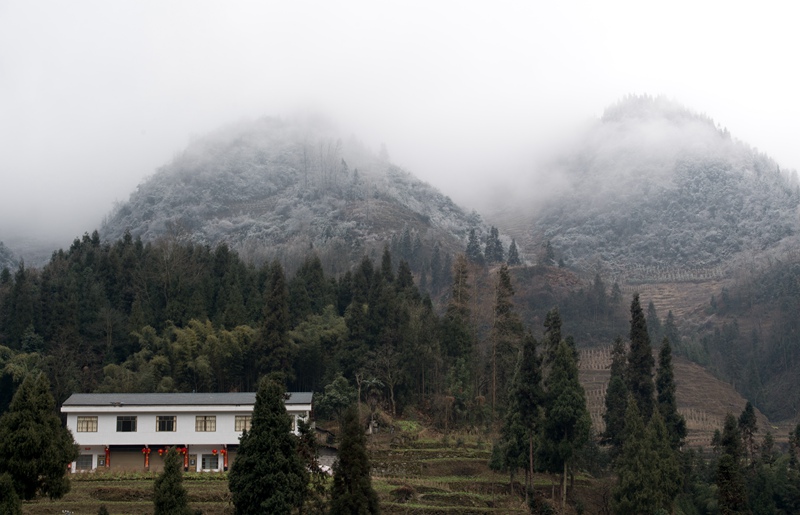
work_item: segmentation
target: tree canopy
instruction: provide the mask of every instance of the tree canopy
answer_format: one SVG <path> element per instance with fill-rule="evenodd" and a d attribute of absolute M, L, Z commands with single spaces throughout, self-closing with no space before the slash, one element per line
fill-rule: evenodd
<path fill-rule="evenodd" d="M 331 504 L 330 515 L 373 515 L 379 513 L 379 506 L 377 494 L 372 487 L 370 473 L 370 464 L 366 448 L 366 439 L 360 423 L 357 409 L 353 405 L 345 411 L 340 423 L 341 429 L 341 436 L 337 461 L 334 464 L 334 476 L 331 494 Z"/>
<path fill-rule="evenodd" d="M 270 513 L 279 514 L 288 514 L 303 504 L 307 490 L 308 473 L 297 451 L 298 442 L 291 430 L 291 421 L 285 409 L 285 389 L 281 383 L 269 378 L 262 378 L 259 383 L 250 430 L 243 432 L 237 454 L 229 474 L 229 484 L 236 512 L 241 515 Z"/>
<path fill-rule="evenodd" d="M 31 373 L 26 376 L 13 398 L 9 409 L 0 419 L 0 474 L 8 472 L 19 497 L 25 500 L 33 499 L 37 494 L 46 495 L 52 499 L 59 498 L 69 491 L 70 485 L 67 473 L 68 467 L 78 456 L 78 449 L 69 430 L 63 427 L 55 409 L 55 402 L 50 392 L 47 377 L 42 373 Z"/>

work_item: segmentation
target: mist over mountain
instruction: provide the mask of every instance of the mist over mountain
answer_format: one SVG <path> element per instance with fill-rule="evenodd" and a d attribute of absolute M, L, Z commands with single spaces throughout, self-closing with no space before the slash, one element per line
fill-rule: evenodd
<path fill-rule="evenodd" d="M 506 213 L 505 220 L 529 231 L 529 243 L 540 245 L 547 240 L 567 264 L 589 271 L 604 269 L 614 274 L 631 275 L 636 268 L 665 269 L 714 269 L 747 252 L 760 252 L 777 247 L 797 234 L 799 194 L 796 172 L 784 173 L 774 160 L 734 138 L 710 119 L 662 97 L 630 96 L 611 106 L 565 151 L 544 169 L 542 181 L 547 186 L 534 193 L 541 201 L 536 209 L 517 210 L 515 214 Z"/>
<path fill-rule="evenodd" d="M 421 259 L 437 244 L 450 253 L 463 250 L 470 227 L 482 232 L 480 216 L 465 211 L 443 194 L 390 162 L 384 148 L 377 155 L 352 136 L 343 140 L 329 123 L 318 119 L 292 120 L 265 118 L 230 125 L 193 141 L 183 152 L 139 186 L 127 202 L 118 205 L 102 226 L 101 236 L 114 241 L 127 231 L 147 241 L 166 236 L 212 246 L 223 242 L 246 259 L 258 262 L 278 258 L 285 262 L 299 262 L 314 250 L 329 270 L 343 270 L 366 253 L 376 253 L 390 242 L 395 249 L 405 245 L 400 257 Z"/>

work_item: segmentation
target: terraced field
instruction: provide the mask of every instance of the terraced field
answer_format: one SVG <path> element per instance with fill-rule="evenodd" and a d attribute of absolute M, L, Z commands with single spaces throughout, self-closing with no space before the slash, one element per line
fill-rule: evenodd
<path fill-rule="evenodd" d="M 59 500 L 40 499 L 30 502 L 23 503 L 23 514 L 30 515 L 59 514 L 63 515 L 96 514 L 101 505 L 105 505 L 110 514 L 125 515 L 149 515 L 153 513 L 153 494 L 155 474 L 142 473 L 125 475 L 113 474 L 85 474 L 73 479 L 71 491 L 63 498 Z M 228 485 L 224 475 L 210 474 L 185 474 L 184 484 L 188 492 L 190 505 L 192 509 L 201 511 L 204 515 L 227 515 L 233 513 Z"/>
<path fill-rule="evenodd" d="M 686 443 L 693 447 L 709 447 L 714 431 L 722 428 L 726 414 L 729 412 L 738 417 L 747 402 L 731 385 L 716 378 L 700 366 L 680 357 L 673 357 L 673 365 L 677 392 L 678 410 L 686 418 L 688 434 Z M 587 402 L 594 429 L 599 432 L 604 429 L 603 417 L 606 389 L 610 374 L 611 346 L 582 350 L 580 356 L 580 377 L 586 393 Z M 785 441 L 790 428 L 788 425 L 775 426 L 762 414 L 756 409 L 759 428 L 769 428 L 777 441 Z M 758 435 L 763 436 L 767 429 L 763 429 Z"/>
<path fill-rule="evenodd" d="M 516 477 L 512 487 L 508 475 L 495 472 L 487 467 L 492 447 L 480 436 L 469 434 L 445 436 L 431 432 L 415 423 L 410 430 L 369 436 L 368 444 L 373 467 L 373 486 L 379 494 L 382 514 L 407 514 L 430 515 L 459 514 L 471 515 L 488 514 L 527 514 L 521 476 Z M 56 514 L 96 514 L 102 504 L 114 515 L 149 515 L 153 513 L 153 486 L 155 475 L 147 473 L 109 474 L 83 474 L 74 478 L 71 491 L 63 499 L 56 501 L 41 499 L 23 504 L 23 513 L 33 515 Z M 205 515 L 229 515 L 233 513 L 225 474 L 186 474 L 184 478 L 191 508 Z M 572 498 L 588 513 L 602 513 L 603 493 L 611 490 L 603 482 L 577 477 Z M 534 482 L 537 495 L 546 501 L 560 495 L 556 477 L 537 475 Z M 567 513 L 576 513 L 573 505 L 569 505 Z"/>

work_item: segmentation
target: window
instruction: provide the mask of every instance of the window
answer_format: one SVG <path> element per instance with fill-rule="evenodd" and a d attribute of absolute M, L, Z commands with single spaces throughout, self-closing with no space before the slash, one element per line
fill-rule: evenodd
<path fill-rule="evenodd" d="M 156 416 L 156 432 L 172 432 L 176 431 L 176 416 Z"/>
<path fill-rule="evenodd" d="M 117 432 L 137 432 L 137 416 L 117 416 Z"/>
<path fill-rule="evenodd" d="M 84 455 L 80 455 L 76 460 L 76 470 L 91 470 L 93 462 L 93 456 L 89 454 Z"/>
<path fill-rule="evenodd" d="M 97 432 L 98 420 L 98 416 L 77 416 L 77 432 Z"/>
<path fill-rule="evenodd" d="M 218 455 L 212 454 L 202 454 L 202 469 L 207 470 L 215 470 L 219 468 Z"/>
<path fill-rule="evenodd" d="M 249 415 L 235 415 L 235 431 L 241 432 L 246 430 L 249 431 L 251 426 L 251 421 L 252 417 Z"/>
<path fill-rule="evenodd" d="M 212 432 L 216 431 L 216 416 L 196 416 L 196 423 L 195 430 L 198 432 Z"/>

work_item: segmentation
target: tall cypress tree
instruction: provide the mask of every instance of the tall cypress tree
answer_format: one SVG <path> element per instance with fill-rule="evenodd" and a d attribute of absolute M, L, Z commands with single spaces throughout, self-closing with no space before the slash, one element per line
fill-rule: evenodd
<path fill-rule="evenodd" d="M 543 362 L 545 366 L 549 366 L 554 361 L 557 349 L 562 339 L 562 323 L 558 308 L 555 307 L 546 313 L 544 323 L 545 330 L 544 333 L 544 351 Z"/>
<path fill-rule="evenodd" d="M 669 340 L 665 337 L 659 352 L 659 361 L 656 379 L 657 402 L 659 411 L 669 435 L 672 449 L 676 450 L 681 447 L 686 436 L 687 432 L 685 419 L 678 411 L 677 407 L 676 390 L 672 361 L 671 346 Z"/>
<path fill-rule="evenodd" d="M 652 300 L 648 303 L 646 315 L 646 320 L 650 341 L 654 343 L 660 341 L 663 337 L 663 328 L 655 306 Z"/>
<path fill-rule="evenodd" d="M 513 361 L 520 347 L 524 331 L 520 318 L 514 309 L 512 299 L 514 291 L 507 265 L 503 263 L 498 272 L 495 294 L 494 321 L 491 334 L 492 344 L 492 405 L 493 415 L 498 405 L 503 404 L 510 385 L 511 375 L 514 368 Z"/>
<path fill-rule="evenodd" d="M 465 255 L 458 255 L 452 273 L 453 280 L 451 293 L 444 316 L 439 320 L 439 339 L 448 368 L 445 372 L 447 379 L 446 388 L 451 392 L 463 389 L 471 391 L 472 378 L 474 374 L 474 337 L 471 324 L 469 268 Z"/>
<path fill-rule="evenodd" d="M 182 463 L 176 450 L 173 446 L 168 451 L 164 460 L 164 468 L 162 472 L 156 479 L 154 483 L 154 515 L 188 515 L 193 513 L 188 504 L 188 497 L 187 492 L 182 482 Z"/>
<path fill-rule="evenodd" d="M 550 449 L 552 463 L 561 465 L 563 469 L 562 497 L 561 504 L 563 513 L 566 498 L 567 478 L 569 462 L 578 450 L 584 446 L 589 438 L 591 422 L 585 399 L 585 391 L 580 383 L 578 370 L 573 351 L 566 341 L 562 341 L 558 347 L 552 368 L 546 382 L 547 386 L 546 415 L 544 421 L 544 434 Z"/>
<path fill-rule="evenodd" d="M 270 265 L 265 286 L 263 318 L 260 328 L 257 347 L 259 354 L 255 357 L 258 361 L 260 373 L 280 372 L 285 374 L 288 379 L 293 379 L 292 362 L 293 354 L 290 342 L 286 335 L 289 329 L 289 299 L 286 279 L 282 265 L 276 260 Z"/>
<path fill-rule="evenodd" d="M 757 420 L 753 406 L 750 401 L 748 401 L 738 420 L 738 423 L 748 460 L 752 463 L 755 461 L 755 435 L 758 431 Z"/>
<path fill-rule="evenodd" d="M 480 247 L 480 244 L 477 237 L 475 229 L 470 229 L 467 247 L 465 253 L 468 260 L 473 263 L 482 266 L 485 264 L 485 259 Z"/>
<path fill-rule="evenodd" d="M 235 460 L 229 474 L 229 486 L 237 515 L 272 513 L 276 514 L 288 514 L 303 504 L 307 491 L 308 473 L 297 449 L 297 439 L 291 432 L 291 420 L 286 411 L 284 402 L 285 394 L 283 385 L 270 378 L 261 378 L 252 417 L 251 429 L 243 433 Z"/>
<path fill-rule="evenodd" d="M 527 463 L 526 480 L 527 487 L 531 489 L 534 470 L 534 462 L 535 440 L 541 428 L 542 414 L 544 407 L 544 392 L 542 386 L 541 360 L 536 351 L 537 342 L 529 332 L 523 340 L 522 355 L 510 401 L 506 424 L 513 426 L 517 422 L 521 433 L 522 451 L 526 454 L 525 459 Z"/>
<path fill-rule="evenodd" d="M 507 263 L 509 266 L 513 266 L 520 265 L 521 261 L 515 239 L 512 238 L 511 244 L 510 244 L 508 252 Z"/>
<path fill-rule="evenodd" d="M 742 442 L 737 419 L 729 412 L 726 417 L 721 437 L 721 455 L 717 467 L 716 483 L 718 488 L 717 493 L 719 512 L 725 515 L 741 514 L 748 513 L 748 505 L 745 484 L 741 468 Z"/>
<path fill-rule="evenodd" d="M 654 406 L 654 391 L 653 376 L 654 360 L 644 315 L 639 300 L 639 295 L 635 294 L 631 303 L 630 338 L 630 348 L 628 356 L 628 367 L 626 371 L 626 377 L 628 388 L 637 404 L 640 414 L 644 420 L 649 420 Z"/>
<path fill-rule="evenodd" d="M 27 375 L 12 399 L 9 409 L 0 419 L 0 474 L 7 472 L 11 477 L 14 487 L 20 499 L 29 500 L 40 494 L 46 495 L 52 499 L 60 498 L 70 490 L 70 483 L 66 473 L 68 465 L 78 457 L 78 449 L 69 430 L 63 427 L 55 409 L 55 402 L 49 390 L 49 382 L 44 373 L 34 372 Z"/>
<path fill-rule="evenodd" d="M 605 428 L 602 437 L 603 442 L 611 446 L 611 456 L 612 460 L 619 456 L 624 440 L 625 421 L 628 393 L 624 375 L 626 362 L 625 349 L 622 339 L 617 336 L 612 351 L 611 375 L 606 393 L 604 418 Z"/>
<path fill-rule="evenodd" d="M 615 469 L 618 475 L 618 481 L 613 491 L 612 506 L 613 513 L 620 515 L 638 515 L 646 513 L 655 513 L 659 507 L 658 478 L 655 467 L 657 460 L 657 456 L 652 447 L 636 401 L 631 393 L 628 399 L 625 420 L 625 438 L 621 454 L 615 463 Z"/>
<path fill-rule="evenodd" d="M 334 472 L 333 485 L 331 493 L 331 506 L 330 515 L 363 515 L 379 513 L 379 506 L 377 494 L 372 487 L 370 473 L 370 464 L 366 449 L 366 439 L 359 420 L 358 413 L 354 405 L 346 410 L 341 422 L 341 439 L 339 447 L 338 459 L 334 464 Z"/>
<path fill-rule="evenodd" d="M 674 450 L 672 446 L 671 436 L 658 410 L 655 409 L 647 428 L 647 443 L 656 459 L 651 465 L 653 469 L 656 489 L 656 504 L 665 513 L 672 513 L 675 498 L 680 491 L 682 479 L 680 464 L 678 457 L 678 451 Z"/>
<path fill-rule="evenodd" d="M 486 240 L 485 253 L 484 253 L 486 262 L 490 264 L 495 263 L 503 262 L 505 254 L 502 244 L 499 238 L 499 230 L 493 226 L 490 229 L 490 233 Z"/>

